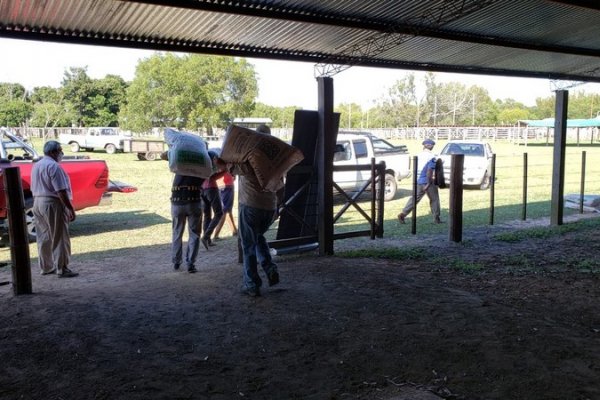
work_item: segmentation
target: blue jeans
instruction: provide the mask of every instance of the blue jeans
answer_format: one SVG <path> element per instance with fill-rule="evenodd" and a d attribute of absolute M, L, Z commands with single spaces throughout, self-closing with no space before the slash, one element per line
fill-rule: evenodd
<path fill-rule="evenodd" d="M 238 231 L 240 236 L 243 255 L 244 277 L 244 284 L 246 288 L 253 290 L 260 288 L 263 283 L 258 273 L 258 263 L 260 262 L 262 268 L 268 276 L 277 271 L 277 265 L 273 262 L 267 242 L 264 236 L 273 220 L 275 210 L 267 210 L 259 209 L 240 204 L 239 209 L 239 227 Z"/>

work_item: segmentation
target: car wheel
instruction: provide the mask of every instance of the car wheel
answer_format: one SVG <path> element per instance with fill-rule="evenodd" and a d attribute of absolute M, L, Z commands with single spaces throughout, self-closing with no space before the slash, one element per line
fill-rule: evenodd
<path fill-rule="evenodd" d="M 386 174 L 385 176 L 384 187 L 384 201 L 390 201 L 394 199 L 396 195 L 397 189 L 397 184 L 396 180 L 394 176 L 390 174 Z"/>
<path fill-rule="evenodd" d="M 35 226 L 35 218 L 33 214 L 32 208 L 25 208 L 25 226 L 27 234 L 27 239 L 29 243 L 35 242 L 37 237 Z M 9 245 L 10 241 L 9 233 L 10 229 L 8 226 L 8 218 L 5 223 L 6 232 L 3 232 L 0 238 L 0 247 L 5 247 Z"/>
<path fill-rule="evenodd" d="M 143 161 L 147 160 L 146 159 L 146 157 L 144 153 L 137 153 L 137 156 L 138 160 Z"/>
<path fill-rule="evenodd" d="M 480 189 L 483 190 L 489 189 L 491 185 L 491 178 L 488 172 L 486 171 L 480 184 Z"/>
<path fill-rule="evenodd" d="M 35 217 L 34 217 L 32 208 L 29 208 L 25 210 L 25 216 L 26 228 L 29 242 L 35 242 L 37 238 L 37 234 L 35 226 Z"/>
<path fill-rule="evenodd" d="M 70 145 L 70 147 L 71 151 L 75 153 L 80 151 L 80 147 L 78 143 L 76 142 L 72 142 Z"/>
<path fill-rule="evenodd" d="M 116 146 L 113 144 L 107 144 L 105 148 L 106 152 L 109 154 L 114 154 L 116 151 Z"/>
<path fill-rule="evenodd" d="M 149 161 L 153 161 L 157 159 L 158 158 L 158 154 L 154 152 L 147 152 L 145 158 Z"/>

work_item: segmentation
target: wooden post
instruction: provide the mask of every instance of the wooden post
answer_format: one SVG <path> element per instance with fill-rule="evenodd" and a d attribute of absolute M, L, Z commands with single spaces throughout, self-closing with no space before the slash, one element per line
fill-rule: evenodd
<path fill-rule="evenodd" d="M 580 192 L 580 196 L 579 213 L 583 215 L 584 207 L 585 185 L 586 165 L 586 151 L 582 151 L 581 170 Z"/>
<path fill-rule="evenodd" d="M 550 222 L 552 226 L 563 225 L 564 201 L 564 182 L 566 137 L 567 127 L 568 95 L 568 91 L 559 89 L 556 93 L 555 121 L 554 134 L 553 157 L 552 186 L 551 193 L 551 211 Z"/>
<path fill-rule="evenodd" d="M 20 170 L 18 167 L 10 167 L 3 170 L 4 176 L 4 185 L 6 192 L 6 198 L 8 217 L 12 267 L 13 290 L 15 295 L 26 294 L 32 294 L 31 268 L 28 238 L 25 219 L 23 193 L 21 181 Z"/>
<path fill-rule="evenodd" d="M 375 207 L 377 199 L 377 192 L 378 188 L 376 183 L 377 181 L 376 166 L 375 161 L 375 157 L 371 157 L 371 171 L 370 169 L 371 176 L 371 212 L 370 219 L 371 217 L 370 230 L 370 237 L 373 241 L 376 236 L 376 220 Z M 382 191 L 379 196 L 380 197 L 385 195 L 384 191 Z M 384 179 L 381 176 L 380 179 Z"/>
<path fill-rule="evenodd" d="M 489 224 L 492 225 L 494 224 L 495 206 L 495 180 L 496 172 L 495 174 L 496 160 L 496 154 L 492 154 L 492 158 L 490 172 L 490 207 Z"/>
<path fill-rule="evenodd" d="M 417 170 L 418 166 L 418 159 L 415 155 L 413 158 L 412 171 L 413 171 L 412 182 L 412 190 L 413 208 L 411 214 L 412 214 L 411 219 L 411 232 L 413 235 L 416 234 L 416 226 L 417 204 L 416 200 L 418 189 L 418 183 L 417 185 L 419 171 Z"/>
<path fill-rule="evenodd" d="M 378 204 L 377 209 L 379 210 L 378 215 L 377 222 L 378 228 L 376 237 L 383 238 L 384 230 L 384 209 L 385 199 L 383 193 L 385 192 L 385 172 L 386 168 L 384 160 L 377 164 L 377 172 L 381 178 L 379 184 L 379 192 L 383 194 L 378 199 Z"/>
<path fill-rule="evenodd" d="M 462 242 L 462 227 L 463 205 L 463 178 L 464 158 L 464 154 L 456 154 L 451 156 L 450 188 L 449 189 L 449 240 L 456 242 Z"/>
<path fill-rule="evenodd" d="M 527 206 L 528 184 L 528 154 L 523 152 L 523 184 L 522 207 L 522 220 L 525 221 L 527 213 Z"/>

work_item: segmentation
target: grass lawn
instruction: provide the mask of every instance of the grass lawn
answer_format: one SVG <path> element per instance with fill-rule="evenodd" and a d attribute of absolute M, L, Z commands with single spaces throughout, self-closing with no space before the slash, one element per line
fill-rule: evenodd
<path fill-rule="evenodd" d="M 169 200 L 172 175 L 165 161 L 139 161 L 134 153 L 120 153 L 109 155 L 102 151 L 81 153 L 94 158 L 105 159 L 109 167 L 111 179 L 127 182 L 138 187 L 137 193 L 113 194 L 113 204 L 106 207 L 95 207 L 80 211 L 77 220 L 71 227 L 74 254 L 93 256 L 93 252 L 143 246 L 151 246 L 170 243 L 170 204 Z M 527 152 L 529 162 L 527 219 L 549 216 L 553 148 L 543 143 L 525 146 L 493 141 L 492 148 L 497 153 L 494 223 L 500 223 L 520 219 L 522 214 L 523 153 Z M 581 177 L 581 152 L 587 151 L 585 190 L 587 194 L 600 194 L 600 146 L 585 145 L 578 146 L 568 145 L 566 152 L 567 158 L 565 189 L 564 194 L 579 193 Z M 490 190 L 464 190 L 464 228 L 489 224 L 490 212 Z M 410 235 L 410 224 L 398 225 L 396 218 L 411 192 L 411 179 L 399 184 L 399 195 L 395 200 L 385 203 L 385 237 Z M 417 234 L 447 232 L 447 225 L 432 224 L 426 197 L 418 206 Z M 336 225 L 335 232 L 368 228 L 359 213 L 350 208 Z M 448 190 L 441 190 L 442 219 L 447 220 L 448 200 Z M 420 151 L 420 142 L 411 141 L 403 143 L 408 145 L 411 155 Z M 42 142 L 34 139 L 33 143 L 37 150 L 42 149 Z M 434 150 L 440 151 L 445 143 L 439 141 Z M 31 246 L 32 256 L 36 256 L 35 246 Z M 565 215 L 578 211 L 566 209 Z M 229 233 L 225 225 L 222 237 Z M 66 155 L 71 154 L 69 149 L 65 147 Z"/>

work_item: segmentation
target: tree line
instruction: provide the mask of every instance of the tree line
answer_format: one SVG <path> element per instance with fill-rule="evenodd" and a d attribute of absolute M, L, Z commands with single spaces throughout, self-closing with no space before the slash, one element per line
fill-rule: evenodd
<path fill-rule="evenodd" d="M 36 87 L 30 91 L 18 83 L 0 83 L 0 125 L 19 127 L 84 127 L 97 126 L 118 127 L 135 132 L 146 132 L 155 127 L 169 126 L 211 134 L 214 128 L 225 128 L 235 117 L 267 117 L 273 119 L 273 128 L 289 128 L 293 126 L 294 111 L 302 107 L 277 107 L 256 102 L 258 91 L 257 77 L 253 65 L 241 58 L 192 54 L 181 56 L 170 53 L 157 53 L 138 62 L 133 80 L 128 82 L 118 75 L 107 75 L 101 79 L 93 79 L 87 75 L 87 67 L 71 67 L 65 71 L 60 87 Z M 373 106 L 365 109 L 356 103 L 337 104 L 335 111 L 340 113 L 340 128 L 374 128 L 452 125 L 457 126 L 486 126 L 515 125 L 518 120 L 548 118 L 554 116 L 554 97 L 538 98 L 535 105 L 530 107 L 511 99 L 493 100 L 486 89 L 475 85 L 469 87 L 459 82 L 438 83 L 434 73 L 426 73 L 421 83 L 416 82 L 414 73 L 407 73 L 405 77 L 395 82 L 379 98 L 372 101 Z M 569 98 L 569 118 L 594 118 L 600 111 L 600 95 L 576 91 Z"/>

